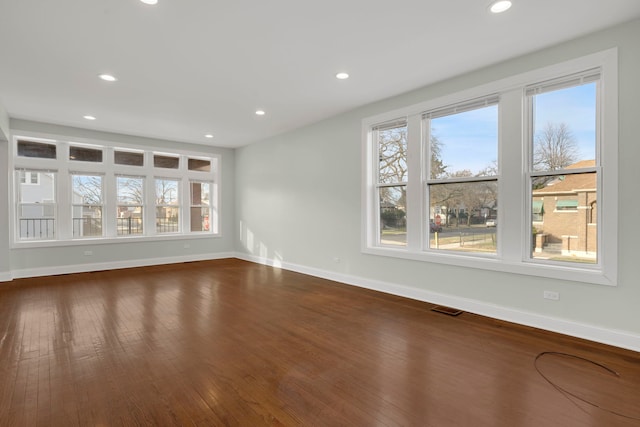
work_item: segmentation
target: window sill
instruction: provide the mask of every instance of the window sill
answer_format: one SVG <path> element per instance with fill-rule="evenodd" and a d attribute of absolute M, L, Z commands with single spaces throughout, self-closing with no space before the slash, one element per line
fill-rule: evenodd
<path fill-rule="evenodd" d="M 86 238 L 66 240 L 43 240 L 23 241 L 13 242 L 11 249 L 26 249 L 35 248 L 58 247 L 63 247 L 111 244 L 152 242 L 163 241 L 184 240 L 203 239 L 220 238 L 222 234 L 204 233 L 195 233 L 191 234 L 167 234 L 152 236 L 129 236 L 102 238 Z"/>
<path fill-rule="evenodd" d="M 459 267 L 474 268 L 509 273 L 586 283 L 610 286 L 617 286 L 615 279 L 596 267 L 592 269 L 574 267 L 557 263 L 543 263 L 535 260 L 527 261 L 502 260 L 496 256 L 478 255 L 464 255 L 448 253 L 420 252 L 384 247 L 366 247 L 361 250 L 365 254 L 449 265 Z"/>

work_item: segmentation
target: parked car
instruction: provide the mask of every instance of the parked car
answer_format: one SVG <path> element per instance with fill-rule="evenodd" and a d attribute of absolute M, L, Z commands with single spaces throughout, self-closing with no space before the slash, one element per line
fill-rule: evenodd
<path fill-rule="evenodd" d="M 441 232 L 442 230 L 442 226 L 435 223 L 436 222 L 430 221 L 429 225 L 430 227 L 430 233 Z"/>
<path fill-rule="evenodd" d="M 487 219 L 486 223 L 486 227 L 496 227 L 497 225 L 497 219 Z"/>

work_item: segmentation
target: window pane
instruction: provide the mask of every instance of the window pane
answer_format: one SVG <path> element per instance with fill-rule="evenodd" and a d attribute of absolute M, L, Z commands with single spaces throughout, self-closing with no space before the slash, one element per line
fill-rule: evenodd
<path fill-rule="evenodd" d="M 495 254 L 497 250 L 497 180 L 475 182 L 429 185 L 429 208 L 430 228 L 429 248 L 434 249 Z"/>
<path fill-rule="evenodd" d="M 71 146 L 69 149 L 70 150 L 69 155 L 70 160 L 78 161 L 97 162 L 102 162 L 103 154 L 102 149 L 96 149 L 92 148 Z"/>
<path fill-rule="evenodd" d="M 558 176 L 536 177 L 532 179 L 532 241 L 532 258 L 584 263 L 597 263 L 597 175 L 594 171 L 590 173 L 570 174 Z"/>
<path fill-rule="evenodd" d="M 197 205 L 195 206 L 205 205 L 210 206 L 210 193 L 211 183 L 192 182 L 190 183 L 191 189 L 191 205 Z"/>
<path fill-rule="evenodd" d="M 158 206 L 156 209 L 156 231 L 159 233 L 164 233 L 179 232 L 179 207 Z"/>
<path fill-rule="evenodd" d="M 80 175 L 72 175 L 72 204 L 99 205 L 103 204 L 102 183 L 102 176 Z"/>
<path fill-rule="evenodd" d="M 406 186 L 397 186 L 395 187 L 387 187 L 379 188 L 380 206 L 380 243 L 384 244 L 400 246 L 406 246 L 407 242 L 406 229 Z"/>
<path fill-rule="evenodd" d="M 596 82 L 543 93 L 532 96 L 533 130 L 533 169 L 538 171 L 557 170 L 571 166 L 578 167 L 585 167 L 581 162 L 594 160 L 596 151 Z"/>
<path fill-rule="evenodd" d="M 206 207 L 191 207 L 190 211 L 191 219 L 190 228 L 192 232 L 201 231 L 210 231 L 210 208 Z"/>
<path fill-rule="evenodd" d="M 117 228 L 117 235 L 128 235 L 143 234 L 143 206 L 118 206 L 116 226 Z"/>
<path fill-rule="evenodd" d="M 154 155 L 154 167 L 174 169 L 179 169 L 179 157 L 168 156 L 158 155 Z"/>
<path fill-rule="evenodd" d="M 198 171 L 209 172 L 211 169 L 211 164 L 210 160 L 207 160 L 190 158 L 188 160 L 188 169 L 192 171 Z"/>
<path fill-rule="evenodd" d="M 156 205 L 178 205 L 179 202 L 178 193 L 179 184 L 180 182 L 176 180 L 162 179 L 155 179 L 156 189 Z"/>
<path fill-rule="evenodd" d="M 16 171 L 17 178 L 18 210 L 17 220 L 20 239 L 51 239 L 55 238 L 56 230 L 56 221 L 55 214 L 56 209 L 55 186 L 56 174 L 52 172 L 24 171 Z M 26 176 L 37 177 L 33 184 L 31 179 L 27 182 L 21 182 L 20 176 Z"/>
<path fill-rule="evenodd" d="M 116 178 L 117 188 L 117 200 L 118 204 L 143 205 L 144 203 L 144 179 L 141 177 L 133 177 L 119 176 Z"/>
<path fill-rule="evenodd" d="M 114 151 L 114 163 L 119 165 L 140 166 L 144 166 L 144 154 L 139 152 L 119 151 Z"/>
<path fill-rule="evenodd" d="M 18 141 L 17 146 L 18 156 L 25 157 L 41 158 L 52 159 L 56 159 L 56 145 L 52 144 L 38 142 L 28 141 Z"/>
<path fill-rule="evenodd" d="M 379 183 L 393 183 L 406 182 L 408 178 L 407 157 L 407 126 L 403 125 L 397 127 L 386 129 L 377 130 L 379 157 Z"/>
<path fill-rule="evenodd" d="M 102 207 L 93 205 L 74 205 L 72 208 L 72 219 L 73 237 L 91 237 L 102 236 Z"/>
<path fill-rule="evenodd" d="M 430 119 L 430 163 L 431 167 L 430 174 L 431 179 L 450 177 L 492 176 L 498 174 L 497 161 L 498 137 L 498 105 L 490 106 L 436 118 Z"/>

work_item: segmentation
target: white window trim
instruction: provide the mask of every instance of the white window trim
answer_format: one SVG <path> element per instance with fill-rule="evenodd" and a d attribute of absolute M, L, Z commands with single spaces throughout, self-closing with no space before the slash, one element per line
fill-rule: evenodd
<path fill-rule="evenodd" d="M 11 155 L 9 159 L 9 171 L 19 169 L 53 170 L 57 172 L 56 194 L 58 198 L 56 202 L 57 207 L 56 218 L 71 217 L 70 187 L 70 173 L 104 174 L 103 237 L 73 237 L 71 221 L 58 221 L 55 240 L 20 240 L 17 231 L 17 211 L 10 208 L 10 222 L 13 235 L 9 246 L 13 249 L 81 245 L 92 244 L 108 244 L 137 241 L 141 242 L 192 239 L 220 238 L 220 216 L 218 212 L 221 208 L 221 154 L 175 149 L 169 150 L 156 147 L 80 138 L 68 138 L 61 136 L 35 132 L 14 132 L 11 142 Z M 155 205 L 155 191 L 150 192 L 148 186 L 154 186 L 153 178 L 160 175 L 167 178 L 176 178 L 181 181 L 180 190 L 183 194 L 187 191 L 190 179 L 211 182 L 211 208 L 212 214 L 210 231 L 191 232 L 184 222 L 189 220 L 188 208 L 181 203 L 181 216 L 180 233 L 159 234 L 155 233 L 155 209 L 148 208 Z M 120 236 L 116 235 L 115 222 L 110 220 L 110 216 L 115 217 L 117 203 L 116 196 L 115 179 L 116 175 L 145 176 L 145 211 L 144 235 Z M 24 139 L 36 142 L 53 143 L 57 145 L 56 159 L 17 157 L 17 141 Z M 69 147 L 78 145 L 103 148 L 103 162 L 89 162 L 69 160 Z M 144 166 L 116 165 L 113 161 L 114 150 L 144 153 Z M 153 153 L 170 153 L 180 158 L 180 168 L 176 170 L 153 167 Z M 187 158 L 198 158 L 211 160 L 211 171 L 207 172 L 187 170 Z M 11 205 L 16 207 L 17 194 L 15 173 L 9 173 Z"/>
<path fill-rule="evenodd" d="M 618 56 L 616 47 L 607 50 L 527 72 L 414 105 L 366 118 L 362 122 L 362 191 L 361 252 L 368 254 L 550 278 L 613 286 L 617 285 L 618 185 L 617 169 L 618 125 Z M 493 93 L 499 94 L 502 101 L 521 108 L 499 108 L 499 120 L 500 124 L 498 158 L 500 167 L 498 217 L 503 219 L 498 223 L 499 247 L 496 256 L 473 255 L 445 252 L 430 252 L 414 245 L 400 248 L 383 247 L 377 244 L 377 222 L 376 201 L 374 195 L 377 148 L 371 131 L 372 127 L 385 122 L 402 119 L 415 123 L 424 112 L 488 95 Z M 600 140 L 605 142 L 599 146 L 600 164 L 605 166 L 599 176 L 601 192 L 598 196 L 599 219 L 606 215 L 610 220 L 599 221 L 599 264 L 593 268 L 565 263 L 548 264 L 532 261 L 527 250 L 532 240 L 529 232 L 531 219 L 526 217 L 530 207 L 525 150 L 528 146 L 528 132 L 526 128 L 525 86 L 598 67 L 601 69 L 600 90 L 601 121 Z M 421 161 L 424 148 L 413 140 L 409 128 L 408 143 L 409 169 L 407 196 L 419 201 L 418 206 L 408 207 L 407 218 L 407 239 L 411 241 L 411 235 L 424 236 L 425 203 L 419 174 L 415 164 Z M 506 144 L 506 141 L 521 141 L 520 144 Z M 416 218 L 415 210 L 423 210 Z M 504 177 L 521 177 L 518 179 L 504 179 Z"/>

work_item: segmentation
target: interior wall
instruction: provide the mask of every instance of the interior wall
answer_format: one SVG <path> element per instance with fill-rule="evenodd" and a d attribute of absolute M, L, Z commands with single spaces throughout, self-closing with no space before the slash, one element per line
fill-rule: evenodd
<path fill-rule="evenodd" d="M 238 249 L 246 258 L 313 272 L 330 277 L 355 278 L 354 282 L 389 284 L 388 289 L 416 295 L 439 295 L 470 307 L 479 306 L 486 312 L 493 308 L 509 320 L 532 318 L 537 326 L 563 324 L 568 329 L 585 330 L 588 337 L 613 333 L 624 342 L 620 345 L 640 350 L 640 322 L 637 315 L 637 303 L 640 299 L 640 283 L 637 257 L 640 229 L 637 225 L 640 199 L 637 195 L 640 123 L 637 119 L 637 96 L 640 92 L 640 21 L 635 21 L 599 32 L 360 108 L 313 125 L 239 149 L 236 153 L 236 204 Z M 614 287 L 550 279 L 369 255 L 361 253 L 361 122 L 364 118 L 438 97 L 613 47 L 618 47 L 619 59 L 619 231 L 619 284 Z M 560 301 L 544 300 L 543 290 L 559 291 Z"/>
<path fill-rule="evenodd" d="M 232 256 L 235 250 L 234 227 L 235 207 L 234 203 L 235 155 L 234 150 L 124 135 L 108 133 L 42 123 L 12 119 L 10 123 L 13 134 L 18 135 L 22 132 L 34 132 L 66 138 L 85 138 L 97 141 L 107 141 L 169 150 L 173 149 L 194 151 L 221 155 L 221 237 L 191 238 L 187 236 L 179 240 L 145 241 L 136 242 L 129 239 L 122 243 L 94 244 L 88 243 L 83 245 L 10 249 L 10 270 L 15 277 L 108 268 L 112 266 L 125 266 L 155 264 L 157 260 L 166 262 L 205 259 L 210 259 L 217 256 Z M 8 211 L 7 204 L 8 197 L 2 197 L 3 210 Z M 84 256 L 85 251 L 92 251 L 92 256 Z M 7 185 L 1 187 L 6 189 Z"/>

